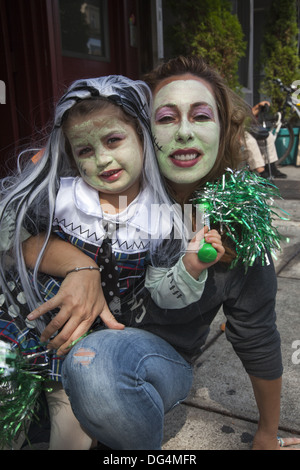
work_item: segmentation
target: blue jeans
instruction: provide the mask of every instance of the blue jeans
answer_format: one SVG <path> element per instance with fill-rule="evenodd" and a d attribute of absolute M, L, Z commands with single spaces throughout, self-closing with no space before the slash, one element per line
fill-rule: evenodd
<path fill-rule="evenodd" d="M 76 344 L 63 362 L 63 385 L 69 397 L 74 413 L 81 424 L 90 435 L 111 449 L 144 450 L 161 450 L 163 435 L 164 414 L 188 396 L 192 381 L 192 368 L 172 346 L 158 336 L 143 330 L 132 328 L 126 328 L 122 330 L 105 329 L 92 333 Z"/>

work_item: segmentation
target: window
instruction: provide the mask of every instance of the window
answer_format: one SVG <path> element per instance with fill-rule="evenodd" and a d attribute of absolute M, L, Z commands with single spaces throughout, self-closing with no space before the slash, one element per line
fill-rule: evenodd
<path fill-rule="evenodd" d="M 86 2 L 82 0 L 59 0 L 61 37 L 63 55 L 81 58 L 100 60 L 109 59 L 108 36 L 108 25 L 107 0 L 90 0 Z"/>

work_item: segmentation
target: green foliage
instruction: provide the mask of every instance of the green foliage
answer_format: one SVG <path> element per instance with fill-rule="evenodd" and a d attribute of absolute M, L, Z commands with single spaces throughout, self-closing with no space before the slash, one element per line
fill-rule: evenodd
<path fill-rule="evenodd" d="M 273 78 L 280 78 L 285 85 L 291 85 L 292 82 L 300 78 L 299 71 L 300 65 L 297 40 L 298 36 L 297 13 L 297 4 L 296 0 L 273 0 L 268 15 L 262 49 L 262 57 L 261 61 L 264 66 L 264 78 L 261 84 L 261 92 L 265 94 L 271 101 L 273 112 L 277 111 L 283 104 L 284 96 L 279 87 L 273 83 Z"/>
<path fill-rule="evenodd" d="M 166 4 L 174 16 L 173 24 L 169 32 L 169 41 L 173 44 L 173 54 L 194 55 L 200 55 L 224 77 L 231 88 L 239 88 L 238 75 L 238 65 L 239 61 L 245 54 L 246 44 L 241 26 L 236 15 L 231 14 L 231 2 L 227 0 L 166 0 Z"/>

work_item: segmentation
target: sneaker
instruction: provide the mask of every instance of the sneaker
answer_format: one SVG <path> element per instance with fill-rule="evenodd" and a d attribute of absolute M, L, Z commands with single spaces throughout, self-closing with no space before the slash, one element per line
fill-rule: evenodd
<path fill-rule="evenodd" d="M 270 179 L 270 175 L 268 171 L 266 170 L 262 171 L 264 172 L 257 172 L 258 176 L 259 176 L 266 179 Z"/>
<path fill-rule="evenodd" d="M 275 163 L 272 163 L 271 166 L 271 171 L 274 178 L 278 178 L 282 179 L 287 178 L 287 175 L 281 172 L 278 168 Z"/>
<path fill-rule="evenodd" d="M 276 167 L 276 170 L 273 175 L 275 179 L 276 178 L 280 178 L 282 179 L 287 178 L 287 175 L 283 173 L 279 170 Z"/>

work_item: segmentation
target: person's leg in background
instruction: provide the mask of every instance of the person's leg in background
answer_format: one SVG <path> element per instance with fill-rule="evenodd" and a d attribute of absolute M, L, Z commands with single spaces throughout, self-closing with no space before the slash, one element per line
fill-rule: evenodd
<path fill-rule="evenodd" d="M 278 156 L 275 144 L 275 136 L 270 132 L 269 135 L 265 142 L 261 141 L 258 142 L 259 147 L 263 155 L 266 162 L 269 161 L 270 165 L 270 172 L 267 164 L 265 170 L 269 177 L 271 173 L 274 178 L 280 178 L 282 179 L 287 177 L 287 175 L 281 172 L 278 168 L 276 163 L 278 160 Z"/>
<path fill-rule="evenodd" d="M 271 132 L 266 140 L 256 140 L 250 133 L 245 132 L 246 159 L 251 171 L 254 171 L 264 178 L 270 178 L 271 175 L 275 178 L 285 178 L 288 176 L 278 170 L 276 163 L 278 161 L 278 157 L 275 144 L 275 139 Z"/>
<path fill-rule="evenodd" d="M 52 381 L 47 384 L 50 391 L 46 392 L 46 396 L 48 405 L 51 425 L 50 432 L 50 437 L 49 450 L 89 450 L 92 444 L 92 440 L 84 431 L 72 411 L 68 397 L 62 387 L 61 383 Z"/>
<path fill-rule="evenodd" d="M 245 147 L 246 160 L 248 164 L 251 171 L 257 172 L 260 176 L 265 177 L 265 161 L 260 149 L 258 142 L 250 133 L 246 132 L 245 135 Z"/>

